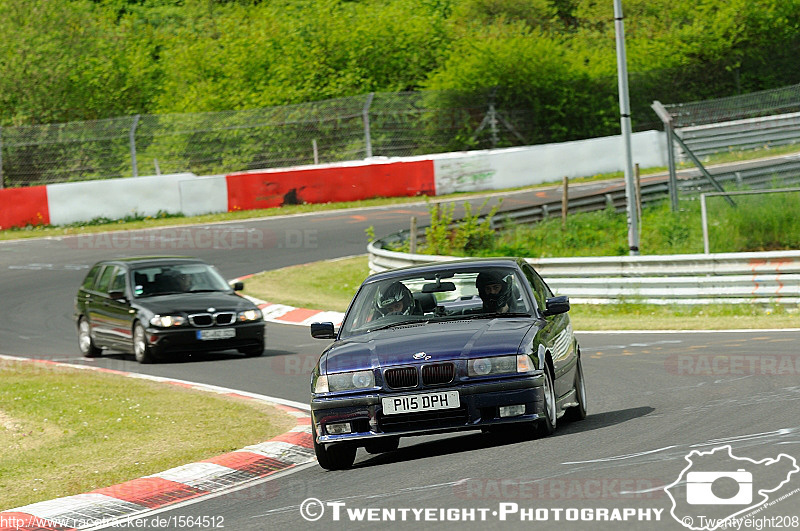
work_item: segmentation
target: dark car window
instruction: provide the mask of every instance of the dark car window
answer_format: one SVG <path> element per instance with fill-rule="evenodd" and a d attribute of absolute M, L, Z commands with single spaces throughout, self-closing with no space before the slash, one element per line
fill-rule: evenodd
<path fill-rule="evenodd" d="M 144 297 L 172 293 L 199 292 L 205 291 L 210 292 L 216 291 L 229 292 L 231 288 L 221 275 L 211 265 L 200 263 L 177 263 L 173 264 L 162 264 L 137 268 L 133 271 L 132 276 L 133 293 L 135 297 Z"/>
<path fill-rule="evenodd" d="M 526 277 L 532 288 L 538 307 L 544 309 L 546 304 L 546 299 L 555 296 L 538 273 L 528 264 L 524 264 L 523 269 Z"/>
<path fill-rule="evenodd" d="M 99 292 L 104 293 L 108 292 L 109 285 L 114 272 L 116 268 L 110 265 L 105 267 L 100 276 L 99 280 L 95 286 L 95 289 Z"/>
<path fill-rule="evenodd" d="M 121 268 L 117 268 L 112 280 L 110 287 L 109 292 L 125 292 L 125 282 L 126 274 L 125 270 Z"/>
<path fill-rule="evenodd" d="M 443 270 L 424 274 L 417 272 L 393 276 L 384 280 L 364 284 L 358 292 L 345 318 L 341 332 L 342 337 L 366 333 L 377 328 L 421 321 L 431 321 L 496 317 L 500 314 L 506 314 L 510 317 L 529 315 L 532 310 L 532 304 L 521 285 L 525 282 L 515 269 L 506 267 L 482 268 Z M 494 278 L 500 278 L 505 289 L 502 294 L 502 307 L 495 309 L 489 305 L 485 305 L 477 287 L 479 275 L 492 273 Z"/>
<path fill-rule="evenodd" d="M 98 273 L 102 266 L 99 264 L 95 264 L 86 276 L 82 285 L 82 288 L 89 290 L 91 290 L 97 281 L 97 277 Z"/>

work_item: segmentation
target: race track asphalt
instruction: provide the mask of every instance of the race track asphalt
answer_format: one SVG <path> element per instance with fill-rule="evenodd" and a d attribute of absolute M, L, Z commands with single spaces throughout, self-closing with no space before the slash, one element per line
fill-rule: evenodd
<path fill-rule="evenodd" d="M 598 334 L 577 332 L 583 350 L 590 414 L 584 422 L 563 423 L 555 435 L 538 441 L 469 433 L 404 440 L 398 452 L 373 457 L 360 450 L 354 470 L 327 473 L 314 464 L 241 490 L 164 510 L 159 516 L 221 516 L 227 529 L 243 530 L 301 528 L 351 529 L 379 527 L 387 523 L 350 520 L 348 510 L 389 509 L 398 521 L 404 513 L 408 521 L 388 524 L 407 528 L 590 529 L 685 529 L 669 514 L 673 502 L 662 488 L 677 480 L 689 463 L 684 457 L 693 450 L 708 451 L 729 444 L 735 456 L 757 460 L 785 455 L 800 459 L 798 331 Z M 223 353 L 146 366 L 137 365 L 130 356 L 111 354 L 93 361 L 80 358 L 72 315 L 74 293 L 90 264 L 113 255 L 184 254 L 199 256 L 217 265 L 227 279 L 294 264 L 364 253 L 367 227 L 372 225 L 379 236 L 406 227 L 412 214 L 424 225 L 428 208 L 419 204 L 256 220 L 201 227 L 151 230 L 117 237 L 74 237 L 0 243 L 0 354 L 83 363 L 228 387 L 305 403 L 308 399 L 309 369 L 327 342 L 312 339 L 304 327 L 269 324 L 265 356 L 254 359 Z M 753 517 L 800 515 L 800 496 L 794 494 Z M 660 509 L 660 521 L 592 521 L 605 514 L 623 514 L 624 509 L 642 510 L 654 518 Z M 302 517 L 300 507 L 311 497 L 327 505 L 315 524 Z M 779 466 L 755 472 L 756 487 L 779 482 L 786 472 Z M 712 516 L 729 507 L 680 505 L 679 516 Z M 716 455 L 720 472 L 751 466 L 746 462 Z M 536 201 L 535 191 L 509 196 L 503 205 Z M 797 473 L 772 496 L 789 493 L 800 487 Z M 415 520 L 413 509 L 434 509 L 425 522 Z M 341 520 L 334 520 L 335 501 L 340 503 Z M 522 515 L 548 519 L 521 522 Z"/>

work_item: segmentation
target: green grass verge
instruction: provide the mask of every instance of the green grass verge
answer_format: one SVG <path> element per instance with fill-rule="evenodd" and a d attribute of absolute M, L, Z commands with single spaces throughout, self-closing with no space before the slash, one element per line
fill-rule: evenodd
<path fill-rule="evenodd" d="M 303 308 L 344 312 L 360 284 L 369 274 L 368 258 L 363 256 L 345 258 L 293 266 L 257 274 L 246 281 L 244 293 L 263 300 Z"/>
<path fill-rule="evenodd" d="M 294 418 L 264 404 L 115 375 L 34 363 L 0 360 L 0 511 L 44 500 L 87 492 L 218 455 L 267 440 L 295 426 Z"/>
<path fill-rule="evenodd" d="M 791 312 L 779 304 L 770 306 L 749 304 L 727 305 L 717 304 L 697 306 L 677 305 L 648 305 L 631 302 L 609 305 L 573 305 L 570 313 L 575 330 L 670 330 L 795 328 L 800 326 L 800 314 Z M 364 256 L 313 263 L 260 273 L 245 282 L 245 293 L 269 302 L 313 309 L 345 311 L 358 286 L 369 275 L 368 258 Z"/>

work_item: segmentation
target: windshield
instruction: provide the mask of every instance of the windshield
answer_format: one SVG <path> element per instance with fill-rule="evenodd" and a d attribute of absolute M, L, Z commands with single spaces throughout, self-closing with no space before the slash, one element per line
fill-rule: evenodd
<path fill-rule="evenodd" d="M 130 272 L 134 295 L 136 298 L 166 294 L 214 291 L 231 291 L 231 287 L 214 268 L 207 264 L 189 263 L 187 264 L 168 264 L 138 268 Z"/>
<path fill-rule="evenodd" d="M 519 276 L 513 268 L 482 268 L 482 269 L 449 271 L 445 269 L 422 276 L 418 273 L 366 284 L 360 289 L 344 320 L 341 332 L 342 337 L 361 334 L 378 329 L 399 326 L 412 326 L 417 323 L 458 319 L 468 319 L 494 317 L 511 317 L 531 314 L 532 307 Z"/>

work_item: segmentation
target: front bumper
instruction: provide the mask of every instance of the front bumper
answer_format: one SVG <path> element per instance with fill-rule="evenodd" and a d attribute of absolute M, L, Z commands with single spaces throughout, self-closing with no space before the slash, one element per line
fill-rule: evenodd
<path fill-rule="evenodd" d="M 409 392 L 372 392 L 365 394 L 335 397 L 314 397 L 311 402 L 312 417 L 318 444 L 351 441 L 362 443 L 387 437 L 402 437 L 463 430 L 472 430 L 504 424 L 535 421 L 544 416 L 544 376 L 539 373 L 483 382 L 463 383 L 454 386 L 431 388 Z M 439 410 L 427 412 L 384 415 L 381 399 L 394 396 L 420 394 L 438 391 L 455 391 L 459 392 L 459 408 Z M 350 422 L 352 433 L 329 435 L 324 428 L 327 424 Z M 499 417 L 499 407 L 525 404 L 525 413 L 514 417 Z"/>
<path fill-rule="evenodd" d="M 180 327 L 172 329 L 163 329 L 150 326 L 146 328 L 146 336 L 148 343 L 155 353 L 162 355 L 169 353 L 204 352 L 218 351 L 243 348 L 252 348 L 264 345 L 266 324 L 263 320 L 250 323 L 239 323 L 223 327 L 198 328 L 194 327 Z M 198 338 L 198 331 L 212 328 L 222 328 L 235 330 L 235 336 L 231 338 L 202 340 Z"/>

